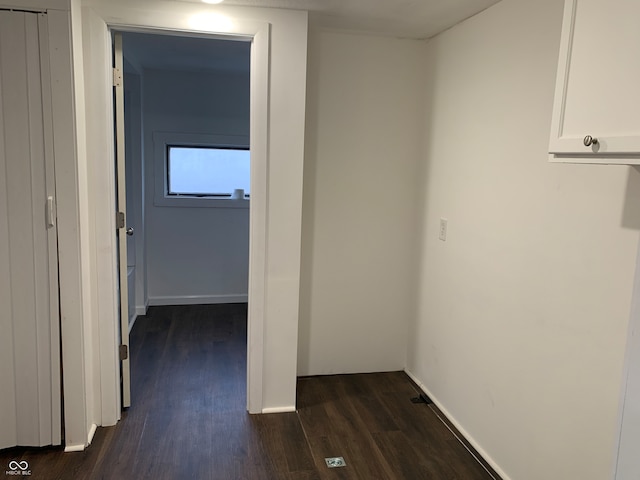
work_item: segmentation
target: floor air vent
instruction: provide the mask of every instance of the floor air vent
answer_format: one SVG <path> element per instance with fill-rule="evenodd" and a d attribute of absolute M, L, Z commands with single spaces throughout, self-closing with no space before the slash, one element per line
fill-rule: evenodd
<path fill-rule="evenodd" d="M 324 458 L 327 465 L 327 467 L 332 468 L 342 467 L 346 466 L 346 463 L 343 457 L 332 457 L 328 458 Z"/>

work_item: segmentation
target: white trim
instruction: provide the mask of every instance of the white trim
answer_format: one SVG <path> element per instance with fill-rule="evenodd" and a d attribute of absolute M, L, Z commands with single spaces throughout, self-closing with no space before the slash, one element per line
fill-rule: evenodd
<path fill-rule="evenodd" d="M 145 316 L 148 310 L 149 304 L 148 302 L 144 305 L 139 305 L 135 307 L 137 309 L 135 310 L 136 316 Z"/>
<path fill-rule="evenodd" d="M 258 413 L 263 409 L 264 343 L 264 329 L 266 306 L 267 262 L 267 229 L 269 161 L 268 151 L 269 145 L 269 106 L 270 24 L 263 22 L 255 32 L 251 49 L 250 106 L 250 144 L 252 149 L 251 168 L 251 192 L 253 203 L 250 214 L 249 270 L 248 293 L 249 297 L 247 335 L 247 410 L 251 413 Z"/>
<path fill-rule="evenodd" d="M 98 344 L 95 372 L 98 376 L 99 389 L 94 394 L 98 396 L 100 409 L 93 418 L 101 426 L 115 425 L 121 416 L 120 365 L 117 343 L 106 339 L 118 338 L 118 284 L 116 255 L 111 255 L 117 248 L 115 221 L 115 165 L 109 161 L 114 157 L 113 81 L 111 59 L 111 37 L 104 22 L 91 9 L 82 8 L 82 36 L 84 69 L 86 142 L 92 158 L 93 177 L 89 186 L 92 198 L 91 202 L 95 260 L 94 286 L 97 314 L 92 321 L 93 334 L 98 339 L 91 339 Z M 102 58 L 108 59 L 108 63 L 100 62 Z M 102 202 L 103 198 L 109 198 L 109 202 Z"/>
<path fill-rule="evenodd" d="M 552 155 L 562 151 L 563 128 L 565 113 L 566 96 L 568 77 L 571 54 L 571 46 L 575 20 L 575 8 L 576 0 L 567 0 L 565 3 L 563 17 L 563 26 L 561 36 L 557 75 L 555 89 L 555 102 L 553 106 L 549 147 L 549 151 Z"/>
<path fill-rule="evenodd" d="M 267 269 L 267 209 L 268 153 L 270 34 L 270 24 L 265 21 L 234 21 L 213 31 L 198 30 L 189 25 L 189 12 L 178 15 L 165 15 L 161 12 L 155 12 L 152 16 L 148 10 L 128 8 L 120 5 L 102 4 L 84 10 L 99 18 L 111 29 L 137 31 L 152 30 L 157 33 L 208 37 L 212 38 L 233 35 L 246 38 L 252 42 L 251 56 L 250 103 L 251 116 L 250 125 L 250 143 L 252 150 L 251 175 L 250 242 L 249 265 L 249 284 L 248 291 L 249 303 L 247 343 L 247 407 L 250 413 L 261 413 L 263 400 L 264 327 Z M 112 352 L 116 351 L 117 337 L 107 332 L 113 321 L 100 316 L 100 348 Z M 118 371 L 118 363 L 101 359 L 100 367 L 101 375 L 111 379 Z M 111 191 L 105 198 L 96 199 L 101 203 L 111 206 L 115 205 L 115 192 Z M 93 141 L 99 143 L 112 136 L 113 131 L 99 131 Z M 102 99 L 101 108 L 95 110 L 111 115 L 113 104 Z M 103 408 L 114 401 L 111 395 L 102 391 Z M 110 67 L 111 58 L 99 56 L 93 59 Z M 100 288 L 112 288 L 114 285 L 101 285 Z M 116 251 L 109 252 L 115 259 Z"/>
<path fill-rule="evenodd" d="M 579 164 L 604 165 L 640 165 L 640 158 L 634 158 L 628 155 L 619 155 L 597 156 L 592 156 L 565 154 L 559 154 L 549 153 L 549 162 L 552 163 Z"/>
<path fill-rule="evenodd" d="M 87 446 L 91 444 L 92 442 L 97 429 L 97 425 L 94 423 L 92 423 L 89 430 L 87 440 Z"/>
<path fill-rule="evenodd" d="M 65 446 L 64 451 L 65 453 L 74 452 L 81 452 L 85 450 L 86 446 L 83 444 L 72 444 L 74 445 L 69 445 Z"/>
<path fill-rule="evenodd" d="M 493 469 L 501 478 L 503 480 L 510 480 L 510 478 L 497 464 L 488 454 L 461 425 L 455 418 L 418 378 L 408 370 L 404 369 L 405 372 L 423 391 L 433 402 L 449 421 L 476 451 Z"/>
<path fill-rule="evenodd" d="M 171 296 L 161 296 L 149 297 L 149 306 L 178 305 L 216 304 L 235 303 L 248 303 L 248 294 L 229 294 L 227 295 L 193 295 Z"/>
<path fill-rule="evenodd" d="M 263 408 L 261 412 L 263 414 L 282 413 L 286 413 L 295 412 L 296 410 L 295 406 L 284 406 L 280 407 L 273 407 Z"/>

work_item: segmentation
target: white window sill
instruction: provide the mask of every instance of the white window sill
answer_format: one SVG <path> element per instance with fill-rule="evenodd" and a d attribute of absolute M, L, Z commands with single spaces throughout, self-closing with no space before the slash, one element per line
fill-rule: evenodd
<path fill-rule="evenodd" d="M 196 208 L 200 207 L 207 208 L 231 208 L 250 209 L 250 199 L 213 198 L 209 197 L 188 197 L 182 196 L 178 197 L 168 196 L 156 197 L 154 200 L 154 205 L 162 207 L 183 207 Z"/>

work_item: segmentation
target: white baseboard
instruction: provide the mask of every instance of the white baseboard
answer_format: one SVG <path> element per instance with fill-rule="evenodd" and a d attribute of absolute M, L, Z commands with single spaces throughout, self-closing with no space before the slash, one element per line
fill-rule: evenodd
<path fill-rule="evenodd" d="M 295 412 L 296 410 L 295 406 L 285 406 L 281 407 L 273 407 L 263 408 L 262 410 L 262 414 L 280 413 L 284 413 Z"/>
<path fill-rule="evenodd" d="M 97 424 L 92 423 L 87 434 L 87 443 L 83 444 L 65 445 L 64 451 L 65 453 L 72 452 L 81 452 L 85 450 L 92 442 L 95 434 L 97 430 Z"/>
<path fill-rule="evenodd" d="M 148 303 L 144 305 L 136 305 L 135 310 L 136 317 L 137 316 L 141 316 L 146 315 L 148 308 L 149 304 Z"/>
<path fill-rule="evenodd" d="M 128 326 L 129 324 L 129 333 L 130 333 L 138 317 L 138 316 L 142 316 L 146 315 L 148 308 L 148 304 L 146 305 L 141 306 L 139 305 L 135 306 L 135 310 L 133 314 L 133 315 L 130 316 Z"/>
<path fill-rule="evenodd" d="M 443 414 L 466 440 L 471 445 L 487 464 L 500 476 L 502 480 L 510 480 L 510 478 L 497 464 L 488 454 L 485 450 L 481 448 L 477 442 L 473 438 L 461 425 L 442 404 L 441 402 L 437 400 L 425 385 L 413 374 L 409 370 L 405 369 L 405 373 L 414 381 L 433 402 Z"/>
<path fill-rule="evenodd" d="M 64 449 L 65 454 L 66 453 L 71 452 L 80 452 L 85 450 L 86 446 L 83 444 L 77 444 L 75 445 L 66 445 Z"/>
<path fill-rule="evenodd" d="M 92 423 L 90 430 L 88 434 L 88 438 L 87 445 L 89 445 L 91 444 L 97 429 L 97 425 L 94 423 L 93 425 Z"/>
<path fill-rule="evenodd" d="M 174 296 L 161 296 L 149 297 L 149 306 L 176 305 L 214 304 L 235 303 L 246 303 L 248 300 L 248 294 L 232 294 L 230 295 L 196 295 Z"/>

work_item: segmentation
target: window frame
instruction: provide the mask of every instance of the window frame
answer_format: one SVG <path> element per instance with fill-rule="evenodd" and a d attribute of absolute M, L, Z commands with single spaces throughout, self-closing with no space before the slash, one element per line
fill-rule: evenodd
<path fill-rule="evenodd" d="M 169 147 L 189 147 L 212 148 L 250 149 L 249 140 L 249 135 L 199 134 L 193 134 L 170 132 L 153 132 L 154 154 L 154 205 L 162 207 L 196 207 L 219 208 L 249 208 L 250 200 L 246 197 L 242 199 L 235 199 L 230 197 L 177 195 L 168 193 L 168 155 Z"/>

